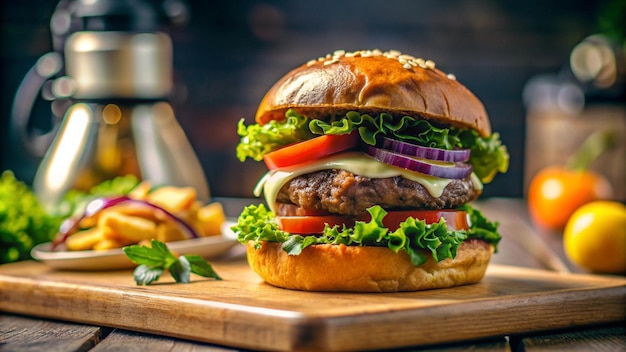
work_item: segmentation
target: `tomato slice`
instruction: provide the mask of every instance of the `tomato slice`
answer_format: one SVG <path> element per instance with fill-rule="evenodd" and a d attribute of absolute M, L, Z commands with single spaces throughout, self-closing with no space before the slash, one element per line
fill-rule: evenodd
<path fill-rule="evenodd" d="M 338 215 L 328 215 L 324 216 L 296 216 L 276 217 L 280 228 L 284 231 L 295 234 L 311 234 L 322 233 L 327 223 L 330 227 L 337 225 L 342 227 L 343 223 L 350 227 L 354 226 L 355 222 L 354 218 Z"/>
<path fill-rule="evenodd" d="M 423 220 L 428 224 L 439 222 L 442 217 L 445 221 L 448 228 L 455 230 L 467 230 L 469 227 L 468 218 L 465 211 L 457 210 L 448 209 L 444 210 L 411 210 L 389 211 L 387 215 L 383 218 L 383 224 L 392 231 L 398 228 L 400 224 L 405 221 L 409 216 L 419 220 Z M 365 221 L 369 221 L 371 217 L 367 214 Z"/>
<path fill-rule="evenodd" d="M 448 227 L 455 230 L 467 230 L 469 226 L 466 212 L 457 210 L 401 210 L 399 211 L 388 211 L 388 213 L 383 219 L 383 225 L 387 227 L 391 231 L 395 231 L 399 226 L 403 222 L 409 217 L 424 221 L 428 224 L 439 222 L 443 217 Z M 369 214 L 356 218 L 348 216 L 334 215 L 308 216 L 278 216 L 277 220 L 280 227 L 283 231 L 296 234 L 309 234 L 322 233 L 326 223 L 331 227 L 337 225 L 341 227 L 344 223 L 347 227 L 353 227 L 356 221 L 370 221 L 371 217 Z"/>
<path fill-rule="evenodd" d="M 270 170 L 302 163 L 318 159 L 333 154 L 356 147 L 360 141 L 360 137 L 357 131 L 353 131 L 352 133 L 340 135 L 325 135 L 294 144 L 289 145 L 275 151 L 268 153 L 264 156 L 265 163 Z"/>

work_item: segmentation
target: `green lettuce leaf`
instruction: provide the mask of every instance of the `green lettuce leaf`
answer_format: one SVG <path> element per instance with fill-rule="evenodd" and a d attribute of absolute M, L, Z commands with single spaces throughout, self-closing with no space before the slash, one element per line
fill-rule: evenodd
<path fill-rule="evenodd" d="M 16 178 L 12 171 L 7 170 L 0 173 L 0 264 L 24 260 L 31 258 L 30 252 L 34 246 L 51 240 L 56 233 L 63 219 L 52 215 L 47 212 L 29 186 Z"/>
<path fill-rule="evenodd" d="M 410 218 L 403 222 L 397 230 L 391 231 L 383 225 L 382 221 L 388 213 L 379 206 L 374 206 L 368 209 L 372 219 L 368 222 L 357 221 L 354 227 L 350 228 L 337 226 L 331 227 L 327 225 L 320 236 L 314 236 L 292 235 L 281 230 L 277 224 L 273 213 L 262 204 L 245 207 L 236 224 L 232 228 L 240 243 L 245 244 L 252 240 L 256 249 L 260 248 L 262 241 L 277 242 L 282 243 L 282 249 L 290 255 L 298 255 L 308 246 L 318 244 L 343 244 L 349 246 L 373 246 L 389 248 L 395 252 L 404 251 L 408 254 L 413 264 L 417 266 L 425 263 L 429 252 L 436 261 L 455 257 L 459 246 L 465 240 L 469 238 L 476 238 L 481 239 L 493 245 L 496 251 L 501 237 L 497 231 L 498 224 L 489 222 L 480 212 L 467 204 L 462 208 L 469 213 L 471 221 L 470 229 L 466 231 L 449 229 L 442 218 L 440 222 L 427 225 L 424 221 Z"/>
<path fill-rule="evenodd" d="M 290 110 L 286 114 L 286 119 L 279 121 L 273 120 L 264 125 L 254 124 L 246 126 L 243 119 L 239 120 L 237 133 L 240 137 L 240 141 L 236 149 L 237 158 L 242 162 L 249 158 L 259 161 L 262 160 L 264 155 L 279 148 L 289 144 L 298 142 L 315 137 L 308 128 L 308 119 Z"/>
<path fill-rule="evenodd" d="M 273 242 L 283 242 L 287 241 L 289 234 L 281 230 L 275 220 L 274 214 L 267 209 L 263 204 L 257 206 L 253 205 L 245 207 L 239 217 L 237 225 L 233 226 L 232 229 L 237 234 L 239 242 L 246 243 L 251 240 L 255 242 L 255 246 L 258 250 L 261 244 L 260 241 L 263 240 Z"/>
<path fill-rule="evenodd" d="M 469 145 L 471 151 L 469 163 L 472 164 L 474 173 L 480 178 L 483 183 L 490 183 L 498 172 L 504 173 L 507 172 L 509 163 L 509 155 L 505 146 L 501 143 L 498 133 L 493 133 L 492 135 L 486 138 L 481 138 L 476 135 L 473 144 Z"/>
<path fill-rule="evenodd" d="M 250 157 L 258 161 L 262 160 L 264 155 L 288 144 L 299 142 L 324 134 L 347 134 L 357 129 L 362 140 L 369 145 L 376 145 L 379 137 L 384 136 L 424 146 L 443 149 L 466 148 L 471 149 L 471 154 L 469 162 L 473 165 L 473 170 L 483 183 L 489 183 L 497 173 L 508 171 L 509 157 L 506 147 L 502 145 L 498 132 L 486 138 L 482 137 L 474 130 L 451 127 L 447 128 L 437 127 L 426 120 L 405 116 L 398 119 L 387 113 L 382 113 L 377 116 L 372 116 L 352 111 L 341 117 L 327 122 L 316 119 L 309 119 L 290 109 L 286 113 L 286 119 L 281 121 L 272 121 L 262 126 L 255 124 L 246 127 L 242 119 L 238 126 L 238 133 L 241 138 L 237 148 L 237 156 L 241 162 Z"/>
<path fill-rule="evenodd" d="M 499 222 L 491 222 L 478 210 L 466 204 L 459 209 L 466 211 L 469 217 L 469 220 L 471 225 L 468 231 L 468 236 L 472 238 L 480 238 L 494 245 L 496 252 L 497 250 L 497 246 L 501 238 L 498 232 Z"/>

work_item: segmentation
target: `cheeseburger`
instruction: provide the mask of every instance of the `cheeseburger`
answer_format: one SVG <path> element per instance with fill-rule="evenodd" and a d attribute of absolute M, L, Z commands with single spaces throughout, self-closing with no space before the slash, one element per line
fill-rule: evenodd
<path fill-rule="evenodd" d="M 478 282 L 482 279 L 500 238 L 496 226 L 468 204 L 482 193 L 483 185 L 508 167 L 508 154 L 497 133 L 492 133 L 488 117 L 482 102 L 451 75 L 437 69 L 434 62 L 395 51 L 366 50 L 353 52 L 338 51 L 297 67 L 280 79 L 266 94 L 259 105 L 254 124 L 246 125 L 243 119 L 239 122 L 237 156 L 242 162 L 248 158 L 264 162 L 269 170 L 254 189 L 255 196 L 265 195 L 265 202 L 245 207 L 233 229 L 241 243 L 246 244 L 248 261 L 253 270 L 269 284 L 283 288 L 311 291 L 393 292 L 441 288 Z"/>

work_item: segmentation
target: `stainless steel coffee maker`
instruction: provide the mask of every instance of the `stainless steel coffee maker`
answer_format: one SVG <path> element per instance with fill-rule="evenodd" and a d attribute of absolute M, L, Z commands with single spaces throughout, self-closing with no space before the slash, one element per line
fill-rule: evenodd
<path fill-rule="evenodd" d="M 131 0 L 76 0 L 67 6 L 69 25 L 76 29 L 65 39 L 62 53 L 63 72 L 52 80 L 50 85 L 55 98 L 70 101 L 53 140 L 40 163 L 33 182 L 33 190 L 46 206 L 54 206 L 69 189 L 88 189 L 96 184 L 120 175 L 133 174 L 156 185 L 192 186 L 196 189 L 200 200 L 208 201 L 210 196 L 206 178 L 198 159 L 176 117 L 168 98 L 173 90 L 172 44 L 169 35 L 158 30 L 164 20 L 162 2 Z"/>

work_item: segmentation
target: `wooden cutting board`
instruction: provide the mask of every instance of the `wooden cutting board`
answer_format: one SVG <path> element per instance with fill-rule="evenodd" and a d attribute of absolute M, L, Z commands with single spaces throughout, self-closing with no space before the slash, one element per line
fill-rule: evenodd
<path fill-rule="evenodd" d="M 9 312 L 153 333 L 235 347 L 266 350 L 354 350 L 379 349 L 457 341 L 622 320 L 626 319 L 626 278 L 565 274 L 507 266 L 491 265 L 482 283 L 460 287 L 410 293 L 377 294 L 317 293 L 283 290 L 263 283 L 248 267 L 244 259 L 231 261 L 213 262 L 214 267 L 224 280 L 218 281 L 196 277 L 191 284 L 173 284 L 168 274 L 151 286 L 136 286 L 131 271 L 98 272 L 94 273 L 56 271 L 38 262 L 24 262 L 0 266 L 0 310 Z"/>

